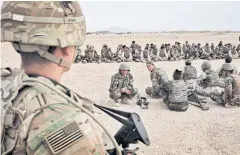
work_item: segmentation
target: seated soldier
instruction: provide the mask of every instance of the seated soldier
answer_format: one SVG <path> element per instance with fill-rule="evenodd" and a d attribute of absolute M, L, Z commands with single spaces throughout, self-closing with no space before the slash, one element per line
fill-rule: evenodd
<path fill-rule="evenodd" d="M 198 86 L 197 86 L 195 91 L 199 94 L 204 96 L 208 96 L 212 93 L 211 92 L 215 91 L 219 93 L 221 92 L 220 83 L 219 77 L 217 73 L 211 69 L 211 65 L 209 61 L 204 61 L 201 67 L 203 72 L 203 73 L 197 80 Z"/>
<path fill-rule="evenodd" d="M 113 105 L 118 106 L 120 106 L 118 102 L 119 99 L 121 99 L 121 103 L 130 104 L 130 101 L 134 98 L 132 97 L 138 96 L 138 91 L 135 87 L 134 89 L 133 81 L 134 83 L 133 77 L 130 73 L 130 68 L 127 64 L 123 63 L 122 63 L 119 68 L 119 69 L 118 73 L 114 74 L 111 78 L 111 82 L 109 90 L 110 94 L 110 98 L 114 100 L 115 104 Z"/>
<path fill-rule="evenodd" d="M 133 61 L 132 55 L 131 48 L 130 48 L 125 45 L 123 45 L 123 57 L 122 55 L 123 59 L 124 62 L 129 62 Z"/>
<path fill-rule="evenodd" d="M 149 48 L 149 44 L 146 44 L 145 49 L 143 51 L 143 59 L 146 61 L 150 60 L 149 59 L 149 55 L 150 51 Z"/>
<path fill-rule="evenodd" d="M 86 54 L 88 55 L 85 55 L 85 61 L 83 62 L 89 62 L 90 63 L 95 62 L 100 63 L 101 62 L 100 58 L 100 54 L 99 56 L 98 54 L 94 48 L 94 46 L 89 46 L 88 52 Z"/>
<path fill-rule="evenodd" d="M 183 78 L 185 82 L 189 85 L 196 85 L 197 73 L 197 71 L 195 67 L 191 65 L 191 60 L 187 59 L 185 62 L 186 67 L 185 65 L 184 69 Z"/>
<path fill-rule="evenodd" d="M 160 61 L 167 61 L 168 59 L 168 54 L 165 47 L 164 48 L 164 44 L 160 47 L 159 52 L 159 57 Z"/>
<path fill-rule="evenodd" d="M 159 68 L 156 68 L 153 62 L 151 61 L 150 61 L 146 63 L 148 69 L 151 73 L 150 74 L 151 81 L 152 83 L 152 87 L 147 87 L 145 90 L 146 94 L 151 96 L 152 97 L 162 97 L 161 88 L 162 90 L 162 85 L 168 81 L 168 78 L 167 73 L 163 70 Z"/>
<path fill-rule="evenodd" d="M 224 64 L 223 64 L 218 74 L 220 78 L 224 78 L 223 79 L 227 77 L 227 75 L 225 75 L 226 73 L 223 68 Z M 226 56 L 225 59 L 225 64 L 231 64 L 232 60 L 233 59 L 229 56 Z M 232 64 L 232 65 L 234 69 L 233 74 L 238 74 L 238 70 L 235 65 Z"/>
<path fill-rule="evenodd" d="M 238 53 L 236 49 L 236 46 L 234 45 L 231 51 L 231 54 L 233 59 L 237 59 L 238 57 Z"/>
<path fill-rule="evenodd" d="M 132 56 L 133 61 L 138 62 L 142 61 L 142 50 L 140 45 L 136 44 L 135 43 L 136 47 L 135 52 Z"/>
<path fill-rule="evenodd" d="M 182 80 L 182 71 L 180 71 L 176 69 L 173 75 L 173 80 L 163 84 L 162 90 L 163 94 L 163 100 L 170 110 L 177 111 L 186 111 L 188 108 L 188 87 L 186 83 Z"/>
<path fill-rule="evenodd" d="M 227 76 L 225 80 L 224 79 L 225 85 L 224 90 L 221 94 L 217 94 L 214 92 L 212 92 L 210 97 L 211 97 L 212 100 L 217 102 L 218 103 L 223 105 L 226 107 L 240 106 L 240 76 L 236 74 L 234 74 L 234 68 L 232 64 L 228 63 L 227 63 L 222 66 L 223 70 L 223 72 L 227 72 L 225 73 Z"/>

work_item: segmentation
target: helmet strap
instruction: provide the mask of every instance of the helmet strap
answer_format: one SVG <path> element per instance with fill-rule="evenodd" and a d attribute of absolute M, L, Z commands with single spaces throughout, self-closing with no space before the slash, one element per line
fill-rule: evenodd
<path fill-rule="evenodd" d="M 70 68 L 71 65 L 72 64 L 66 61 L 61 58 L 57 57 L 56 56 L 52 54 L 47 51 L 49 47 L 47 46 L 34 45 L 22 44 L 16 43 L 12 43 L 16 51 L 17 50 L 22 52 L 26 52 L 28 53 L 33 52 L 37 52 L 41 57 L 53 62 L 61 66 L 63 66 L 69 68 Z"/>

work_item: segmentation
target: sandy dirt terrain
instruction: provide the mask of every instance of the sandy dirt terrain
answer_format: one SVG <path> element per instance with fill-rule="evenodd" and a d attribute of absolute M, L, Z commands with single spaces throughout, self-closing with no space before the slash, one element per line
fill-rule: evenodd
<path fill-rule="evenodd" d="M 151 145 L 148 147 L 142 144 L 139 145 L 140 150 L 137 154 L 144 155 L 186 155 L 190 154 L 197 155 L 240 155 L 240 108 L 230 109 L 225 108 L 209 100 L 210 111 L 203 111 L 196 107 L 190 105 L 186 112 L 173 112 L 168 109 L 161 99 L 154 99 L 148 98 L 150 102 L 149 110 L 144 110 L 136 105 L 122 105 L 118 108 L 127 111 L 137 112 L 141 117 L 149 134 Z M 73 65 L 71 71 L 65 74 L 63 78 L 62 83 L 81 95 L 93 99 L 96 103 L 104 105 L 110 105 L 108 90 L 109 88 L 111 76 L 118 71 L 119 64 L 115 63 L 109 64 L 105 63 L 99 64 L 84 64 L 81 63 Z M 93 44 L 99 53 L 101 46 L 105 43 L 112 47 L 112 51 L 115 52 L 117 45 L 122 44 L 130 45 L 132 40 L 134 40 L 144 47 L 146 43 L 155 43 L 159 46 L 163 43 L 174 43 L 176 40 L 182 43 L 186 41 L 204 44 L 207 42 L 216 44 L 221 40 L 225 43 L 229 42 L 235 44 L 239 43 L 238 38 L 240 34 L 225 34 L 221 35 L 203 34 L 164 34 L 160 35 L 147 35 L 109 36 L 87 36 L 86 44 Z M 139 89 L 141 96 L 146 96 L 144 91 L 146 86 L 151 86 L 150 78 L 150 74 L 144 63 L 129 63 L 133 75 L 135 80 L 135 86 Z M 9 43 L 3 43 L 1 46 L 1 67 L 19 67 L 20 63 L 20 57 L 13 49 Z M 95 114 L 109 130 L 113 135 L 122 125 L 105 114 Z M 167 71 L 168 76 L 172 79 L 172 75 L 177 66 L 179 68 L 184 68 L 184 61 L 179 61 L 175 62 L 159 62 L 155 65 L 162 68 Z M 225 60 L 211 60 L 213 70 L 218 69 Z M 192 63 L 197 67 L 199 74 L 202 60 L 197 60 Z M 240 59 L 232 61 L 240 71 Z"/>

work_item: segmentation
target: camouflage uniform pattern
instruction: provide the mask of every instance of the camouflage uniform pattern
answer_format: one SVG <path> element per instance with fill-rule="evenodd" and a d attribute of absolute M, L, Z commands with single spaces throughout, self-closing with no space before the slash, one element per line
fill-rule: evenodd
<path fill-rule="evenodd" d="M 119 100 L 117 99 L 122 99 L 126 97 L 129 99 L 131 99 L 138 94 L 138 92 L 137 88 L 134 88 L 134 81 L 133 77 L 129 72 L 126 77 L 123 77 L 119 71 L 118 73 L 114 74 L 111 78 L 111 82 L 109 90 L 110 94 L 110 98 L 114 100 L 115 101 Z M 131 91 L 131 94 L 121 93 L 120 89 L 124 88 Z"/>
<path fill-rule="evenodd" d="M 226 78 L 224 82 L 225 82 L 225 85 L 223 95 L 221 93 L 220 95 L 213 92 L 210 97 L 211 97 L 211 99 L 219 103 L 220 104 L 224 104 L 226 106 L 230 105 L 231 106 L 240 106 L 240 76 L 235 74 L 232 74 L 232 75 Z"/>
<path fill-rule="evenodd" d="M 196 92 L 201 95 L 208 96 L 210 96 L 211 93 L 215 91 L 216 93 L 220 93 L 221 92 L 221 88 L 219 87 L 220 83 L 220 80 L 218 74 L 214 71 L 210 69 L 206 70 L 204 74 L 206 75 L 202 77 L 204 78 L 202 78 L 201 77 L 197 79 L 199 80 L 197 80 L 199 85 L 196 89 Z"/>
<path fill-rule="evenodd" d="M 147 87 L 145 91 L 146 91 L 146 94 L 154 96 L 158 96 L 162 97 L 162 91 L 161 93 L 162 85 L 167 82 L 168 82 L 168 78 L 167 73 L 160 68 L 156 68 L 151 72 L 150 77 L 152 83 L 152 87 Z"/>
<path fill-rule="evenodd" d="M 189 66 L 185 66 L 184 69 L 183 78 L 185 81 L 193 79 L 197 79 L 197 71 L 195 67 L 191 65 L 187 65 Z"/>
<path fill-rule="evenodd" d="M 52 154 L 57 151 L 59 155 L 69 155 L 75 153 L 84 155 L 95 154 L 104 154 L 105 151 L 102 139 L 102 134 L 98 128 L 93 124 L 88 115 L 79 109 L 64 98 L 58 95 L 52 90 L 41 84 L 35 84 L 32 82 L 22 82 L 29 79 L 28 75 L 25 74 L 23 70 L 13 69 L 13 71 L 1 70 L 2 87 L 1 88 L 4 97 L 1 100 L 2 111 L 5 106 L 5 100 L 14 93 L 18 94 L 10 99 L 11 105 L 15 110 L 6 110 L 6 115 L 8 119 L 5 119 L 3 126 L 1 131 L 4 136 L 4 138 L 1 144 L 2 150 L 1 152 L 10 151 L 12 155 L 19 154 L 27 154 L 31 155 L 36 154 Z M 73 92 L 54 81 L 52 81 L 42 76 L 32 77 L 32 78 L 37 79 L 51 86 L 65 94 L 77 102 L 82 106 L 90 107 L 93 102 L 87 99 L 77 95 Z M 60 147 L 59 145 L 54 146 L 46 143 L 46 137 L 51 137 L 52 133 L 61 130 L 67 130 L 70 135 L 79 128 L 79 132 L 75 134 L 75 138 L 72 138 L 67 135 L 61 135 L 61 137 L 53 136 L 60 142 L 65 143 L 64 147 Z M 70 140 L 68 142 L 72 141 L 71 143 L 67 143 L 66 139 Z M 15 92 L 9 91 L 11 90 L 15 90 Z M 16 116 L 16 109 L 18 114 Z M 56 147 L 61 149 L 57 150 Z M 10 106 L 8 102 L 8 106 Z"/>
<path fill-rule="evenodd" d="M 86 37 L 86 25 L 83 14 L 78 2 L 67 3 L 67 5 L 74 5 L 73 9 L 71 9 L 71 6 L 66 6 L 62 7 L 61 3 L 56 1 L 52 2 L 45 1 L 41 3 L 36 1 L 32 1 L 27 3 L 23 1 L 10 1 L 2 4 L 2 17 L 1 21 L 8 20 L 7 25 L 6 23 L 3 29 L 3 37 L 1 37 L 1 41 L 16 41 L 20 43 L 27 44 L 32 44 L 48 46 L 56 46 L 60 47 L 73 46 L 79 46 L 83 45 Z M 15 16 L 8 16 L 9 10 L 11 10 L 11 14 L 15 14 Z M 22 34 L 22 37 L 19 37 L 19 34 Z M 33 19 L 31 15 L 35 15 Z M 18 22 L 23 20 L 25 22 Z M 9 20 L 10 19 L 16 19 L 14 20 Z M 69 16 L 64 16 L 67 14 Z"/>
<path fill-rule="evenodd" d="M 176 111 L 186 111 L 188 108 L 188 87 L 186 83 L 182 80 L 173 80 L 164 84 L 162 89 L 163 95 L 163 100 L 165 104 L 169 107 L 169 109 Z"/>

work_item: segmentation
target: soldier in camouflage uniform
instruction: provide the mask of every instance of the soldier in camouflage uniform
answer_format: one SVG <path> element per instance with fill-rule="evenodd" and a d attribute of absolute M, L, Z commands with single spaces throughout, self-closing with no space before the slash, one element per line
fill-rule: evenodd
<path fill-rule="evenodd" d="M 183 44 L 183 50 L 182 48 L 183 52 L 183 55 L 184 59 L 188 59 L 189 57 L 189 49 L 185 46 L 187 45 Z"/>
<path fill-rule="evenodd" d="M 240 58 L 240 45 L 239 43 L 236 49 L 236 50 L 238 54 L 238 58 Z"/>
<path fill-rule="evenodd" d="M 234 69 L 234 68 L 231 63 L 227 63 L 222 66 L 222 67 L 224 71 L 227 76 L 225 80 L 224 81 L 224 90 L 221 94 L 217 94 L 214 92 L 211 93 L 211 96 L 210 96 L 213 101 L 215 101 L 220 104 L 224 105 L 225 107 L 229 107 L 240 106 L 240 76 L 236 74 L 233 73 Z"/>
<path fill-rule="evenodd" d="M 150 55 L 154 47 L 154 44 L 152 43 L 151 42 L 150 47 L 149 51 L 150 49 Z"/>
<path fill-rule="evenodd" d="M 203 49 L 203 51 L 200 57 L 202 59 L 204 59 L 211 60 L 210 53 L 210 48 L 208 43 L 207 42 Z"/>
<path fill-rule="evenodd" d="M 209 61 L 204 61 L 201 67 L 203 72 L 203 73 L 197 80 L 197 82 L 199 86 L 196 87 L 196 92 L 201 95 L 209 97 L 210 93 L 214 91 L 215 91 L 219 93 L 221 92 L 220 83 L 219 77 L 217 73 L 211 69 L 211 65 Z"/>
<path fill-rule="evenodd" d="M 138 62 L 142 61 L 142 50 L 140 45 L 136 44 L 136 46 L 135 53 L 132 55 L 133 61 Z"/>
<path fill-rule="evenodd" d="M 77 50 L 76 55 L 75 63 L 77 63 L 81 62 L 84 57 L 81 53 L 81 51 L 80 47 L 77 47 L 76 50 Z"/>
<path fill-rule="evenodd" d="M 105 44 L 104 44 L 102 49 L 101 52 L 101 61 L 104 62 L 108 62 L 109 63 L 113 61 L 113 54 L 110 47 L 109 49 L 108 46 Z"/>
<path fill-rule="evenodd" d="M 150 72 L 150 78 L 152 83 L 152 87 L 147 87 L 145 90 L 146 94 L 151 96 L 154 97 L 162 97 L 162 91 L 161 93 L 162 88 L 162 85 L 168 81 L 168 77 L 166 72 L 160 68 L 156 68 L 153 62 L 154 61 L 148 61 L 146 64 L 148 69 Z"/>
<path fill-rule="evenodd" d="M 186 111 L 188 108 L 188 87 L 186 83 L 182 80 L 182 72 L 178 70 L 175 70 L 173 76 L 173 80 L 171 81 L 169 81 L 163 84 L 162 88 L 163 98 L 164 103 L 168 106 L 169 109 L 175 111 Z"/>
<path fill-rule="evenodd" d="M 121 103 L 128 104 L 130 104 L 131 100 L 135 97 L 138 97 L 138 91 L 134 86 L 134 82 L 133 77 L 130 72 L 130 68 L 127 64 L 123 63 L 122 63 L 119 68 L 119 71 L 111 77 L 111 82 L 109 90 L 110 94 L 110 98 L 114 100 L 115 104 L 113 105 L 118 106 L 119 106 L 118 100 L 121 99 Z"/>
<path fill-rule="evenodd" d="M 190 51 L 189 58 L 194 59 L 198 59 L 198 53 L 197 44 L 196 46 L 193 42 L 191 49 L 190 47 Z"/>
<path fill-rule="evenodd" d="M 148 61 L 150 56 L 149 55 L 150 51 L 149 46 L 149 44 L 146 44 L 145 49 L 143 51 L 143 59 L 146 61 Z"/>
<path fill-rule="evenodd" d="M 159 61 L 158 50 L 156 45 L 153 45 L 153 47 L 151 51 L 150 56 L 151 60 L 155 62 L 158 61 Z"/>
<path fill-rule="evenodd" d="M 231 64 L 232 60 L 232 57 L 228 56 L 226 56 L 225 61 L 225 62 L 222 66 L 218 74 L 220 78 L 221 78 L 225 79 L 227 76 L 225 71 L 224 70 L 224 65 L 227 64 Z M 238 70 L 235 65 L 232 64 L 233 70 L 233 74 L 238 74 L 239 71 Z"/>
<path fill-rule="evenodd" d="M 168 54 L 164 45 L 163 43 L 159 50 L 159 57 L 160 61 L 167 61 L 168 59 Z"/>
<path fill-rule="evenodd" d="M 186 65 L 184 68 L 183 77 L 184 81 L 189 85 L 191 84 L 195 85 L 194 84 L 196 85 L 197 73 L 197 71 L 195 67 L 191 65 L 191 60 L 187 59 L 185 62 L 185 66 Z"/>
<path fill-rule="evenodd" d="M 126 62 L 132 62 L 133 61 L 131 49 L 125 45 L 123 45 L 123 61 Z"/>
<path fill-rule="evenodd" d="M 101 62 L 100 58 L 100 54 L 99 56 L 98 54 L 94 48 L 95 47 L 91 45 L 91 47 L 90 45 L 85 56 L 85 61 L 89 63 L 95 62 L 100 63 Z"/>
<path fill-rule="evenodd" d="M 137 45 L 135 41 L 132 41 L 132 45 L 131 43 L 130 47 L 132 54 L 133 55 L 134 55 L 138 47 L 138 43 Z"/>
<path fill-rule="evenodd" d="M 63 74 L 69 70 L 75 59 L 76 53 L 76 47 L 83 45 L 86 37 L 86 26 L 84 17 L 79 4 L 77 1 L 51 1 L 33 1 L 29 2 L 21 1 L 6 1 L 2 3 L 1 29 L 2 35 L 1 39 L 2 43 L 6 41 L 11 42 L 14 48 L 21 55 L 21 69 L 10 69 L 12 68 L 1 69 L 1 119 L 1 153 L 14 155 L 25 154 L 32 155 L 36 154 L 47 155 L 55 154 L 64 155 L 95 155 L 93 154 L 105 155 L 105 146 L 101 131 L 97 128 L 96 123 L 100 124 L 92 114 L 92 101 L 77 94 L 59 83 Z"/>
<path fill-rule="evenodd" d="M 238 58 L 238 54 L 236 48 L 236 46 L 234 45 L 231 51 L 231 54 L 233 59 L 237 59 Z"/>

